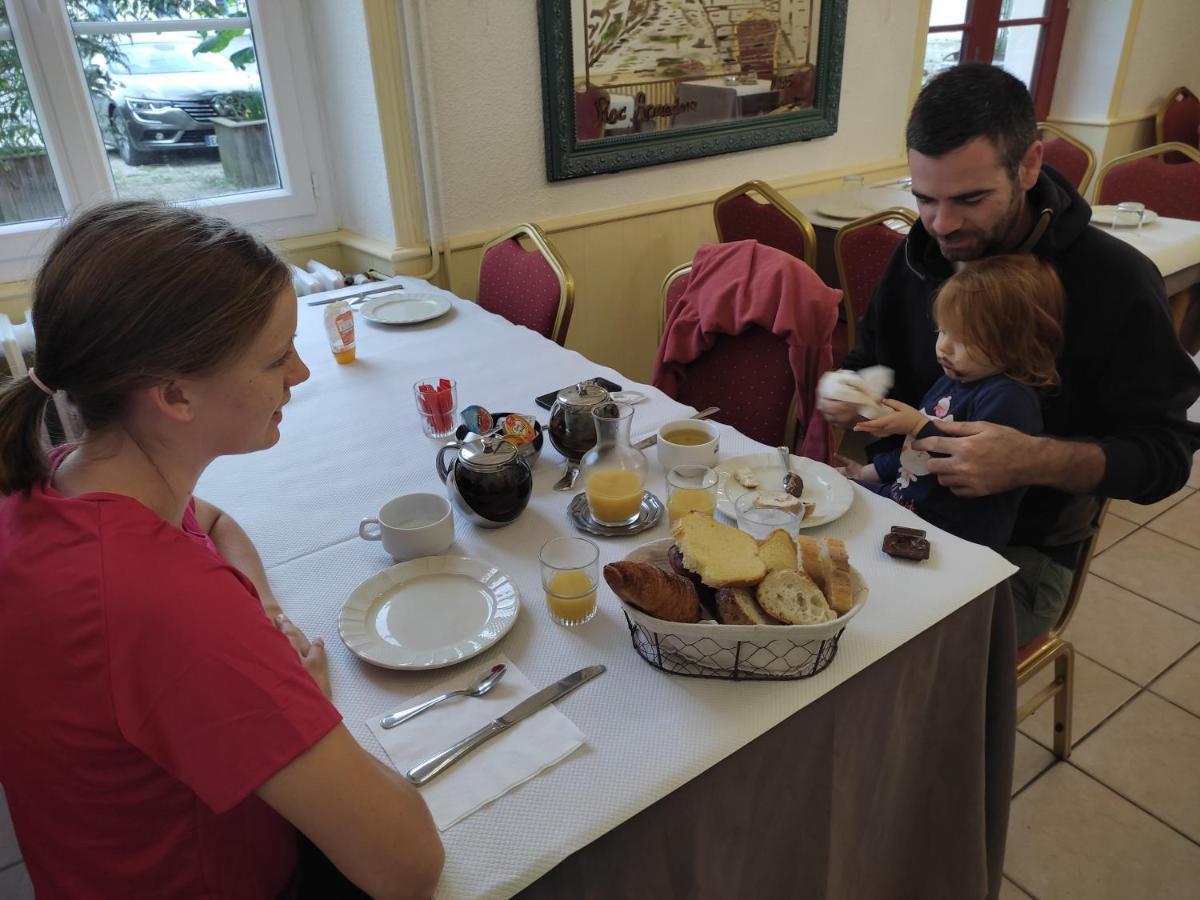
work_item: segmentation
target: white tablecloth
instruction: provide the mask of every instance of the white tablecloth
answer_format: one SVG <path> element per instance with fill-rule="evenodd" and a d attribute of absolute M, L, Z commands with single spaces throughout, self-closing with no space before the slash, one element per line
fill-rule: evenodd
<path fill-rule="evenodd" d="M 872 186 L 856 191 L 836 191 L 799 197 L 792 201 L 793 205 L 816 226 L 837 230 L 852 220 L 825 215 L 818 211 L 823 208 L 860 206 L 864 209 L 863 215 L 898 206 L 917 212 L 916 202 L 911 192 L 905 188 L 894 184 Z"/>
<path fill-rule="evenodd" d="M 443 835 L 448 855 L 439 897 L 504 897 L 518 891 L 569 855 L 675 789 L 1001 581 L 1013 569 L 993 552 L 930 529 L 934 557 L 921 565 L 892 560 L 878 549 L 889 526 L 921 523 L 901 507 L 860 489 L 848 514 L 813 533 L 842 537 L 871 590 L 869 602 L 844 633 L 836 659 L 826 671 L 804 681 L 739 683 L 670 676 L 652 668 L 635 654 L 616 598 L 603 587 L 597 619 L 578 629 L 560 628 L 547 617 L 540 588 L 536 553 L 545 539 L 572 532 L 565 513 L 571 494 L 551 491 L 562 462 L 547 440 L 527 511 L 509 528 L 483 531 L 457 516 L 454 553 L 487 559 L 511 575 L 521 590 L 523 607 L 515 627 L 490 653 L 505 653 L 539 687 L 587 664 L 604 663 L 609 672 L 562 700 L 559 708 L 588 736 L 585 748 L 457 824 Z M 357 538 L 358 521 L 401 492 L 441 490 L 432 462 L 437 443 L 421 437 L 411 394 L 411 382 L 426 376 L 451 376 L 458 380 L 460 405 L 479 403 L 494 410 L 537 412 L 532 397 L 579 379 L 601 375 L 648 394 L 633 418 L 635 436 L 693 410 L 449 294 L 455 306 L 449 315 L 424 325 L 392 329 L 358 321 L 358 360 L 348 367 L 334 364 L 321 327 L 321 308 L 300 307 L 297 346 L 313 373 L 285 409 L 281 443 L 267 452 L 220 460 L 207 470 L 196 492 L 234 515 L 259 547 L 283 607 L 309 635 L 326 638 L 336 703 L 355 737 L 374 755 L 386 757 L 363 723 L 367 716 L 397 709 L 447 676 L 445 671 L 413 673 L 376 669 L 352 656 L 337 637 L 337 611 L 353 587 L 392 562 L 378 545 Z M 635 545 L 669 535 L 666 523 L 633 538 L 599 540 L 602 564 L 622 557 Z M 722 425 L 722 458 L 766 449 Z M 662 497 L 664 473 L 654 464 L 648 487 Z M 463 671 L 478 669 L 489 657 L 486 653 Z M 424 284 L 402 278 L 411 290 Z"/>
<path fill-rule="evenodd" d="M 1200 281 L 1200 221 L 1196 221 L 1163 217 L 1143 226 L 1140 230 L 1133 228 L 1113 228 L 1102 225 L 1096 225 L 1135 247 L 1153 261 L 1166 280 L 1168 296 Z"/>

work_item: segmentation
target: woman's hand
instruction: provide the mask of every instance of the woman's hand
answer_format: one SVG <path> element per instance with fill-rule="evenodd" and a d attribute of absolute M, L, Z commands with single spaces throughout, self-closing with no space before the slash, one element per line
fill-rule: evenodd
<path fill-rule="evenodd" d="M 882 403 L 894 411 L 893 412 L 855 425 L 854 430 L 869 433 L 876 436 L 917 434 L 930 419 L 921 411 L 899 401 L 885 398 Z"/>
<path fill-rule="evenodd" d="M 287 638 L 300 657 L 304 666 L 326 697 L 332 699 L 331 687 L 323 639 L 319 637 L 311 641 L 306 636 L 286 615 L 280 613 L 275 618 L 275 625 Z"/>

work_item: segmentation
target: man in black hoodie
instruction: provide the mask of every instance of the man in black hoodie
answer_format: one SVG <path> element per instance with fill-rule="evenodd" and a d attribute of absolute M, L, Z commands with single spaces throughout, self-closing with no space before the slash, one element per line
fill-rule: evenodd
<path fill-rule="evenodd" d="M 1020 645 L 1053 627 L 1064 603 L 1079 549 L 1103 496 L 1152 504 L 1184 486 L 1200 439 L 1200 424 L 1187 422 L 1187 410 L 1200 394 L 1200 372 L 1179 343 L 1170 323 L 1162 276 L 1143 254 L 1090 223 L 1091 208 L 1063 177 L 1044 167 L 1031 100 L 1023 83 L 997 67 L 969 63 L 940 74 L 920 92 L 906 129 L 909 163 L 920 219 L 892 258 L 859 326 L 859 345 L 845 357 L 844 368 L 883 364 L 895 370 L 893 397 L 914 406 L 942 372 L 935 350 L 937 331 L 930 311 L 937 289 L 962 263 L 992 254 L 1030 252 L 1054 264 L 1066 291 L 1065 345 L 1057 364 L 1062 386 L 1043 395 L 1044 436 L 1036 437 L 986 422 L 943 423 L 938 427 L 949 436 L 918 441 L 917 448 L 944 455 L 928 464 L 941 483 L 962 496 L 989 495 L 1028 485 L 1006 556 L 1022 569 L 1013 582 Z M 830 422 L 847 428 L 859 419 L 852 405 L 821 400 L 821 410 Z"/>

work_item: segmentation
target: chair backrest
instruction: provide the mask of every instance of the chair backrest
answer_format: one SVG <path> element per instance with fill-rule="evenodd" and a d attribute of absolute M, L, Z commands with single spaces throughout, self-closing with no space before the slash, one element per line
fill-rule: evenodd
<path fill-rule="evenodd" d="M 722 410 L 714 418 L 769 446 L 793 446 L 795 438 L 794 398 L 796 387 L 785 340 L 760 327 L 753 326 L 737 335 L 717 335 L 713 347 L 684 368 L 686 374 L 676 398 L 679 402 L 699 408 L 716 405 Z"/>
<path fill-rule="evenodd" d="M 751 239 L 783 251 L 804 261 L 811 267 L 816 267 L 816 240 L 814 228 L 807 218 L 771 186 L 760 180 L 753 180 L 738 186 L 718 197 L 713 206 L 714 219 L 719 243 Z M 763 197 L 762 201 L 756 200 L 754 194 Z"/>
<path fill-rule="evenodd" d="M 600 138 L 604 135 L 605 122 L 601 118 L 597 104 L 609 96 L 607 91 L 597 87 L 590 86 L 583 91 L 576 91 L 574 95 L 575 109 L 576 140 L 588 140 Z"/>
<path fill-rule="evenodd" d="M 1043 143 L 1043 162 L 1064 176 L 1083 194 L 1095 168 L 1095 155 L 1091 148 L 1064 131 L 1048 123 L 1038 123 Z"/>
<path fill-rule="evenodd" d="M 839 229 L 834 238 L 834 253 L 838 276 L 843 292 L 843 307 L 845 313 L 847 348 L 852 349 L 856 343 L 856 326 L 897 247 L 904 241 L 906 232 L 892 226 L 904 222 L 910 229 L 918 217 L 908 209 L 895 207 L 849 223 Z"/>
<path fill-rule="evenodd" d="M 773 77 L 775 65 L 776 47 L 779 37 L 779 22 L 754 13 L 740 21 L 735 25 L 736 53 L 739 71 L 743 73 L 753 72 L 760 78 L 768 79 Z"/>
<path fill-rule="evenodd" d="M 538 225 L 525 223 L 517 226 L 485 244 L 480 264 L 477 302 L 483 308 L 502 316 L 515 324 L 526 326 L 561 345 L 565 343 L 573 308 L 574 282 L 562 259 Z M 527 238 L 535 247 L 528 252 L 520 243 L 521 237 Z"/>
<path fill-rule="evenodd" d="M 1114 204 L 1122 202 L 1140 202 L 1160 215 L 1177 218 L 1200 220 L 1200 150 L 1177 142 L 1157 145 L 1113 159 L 1102 168 L 1097 178 L 1095 197 L 1098 204 Z M 1160 157 L 1168 151 L 1175 151 L 1189 158 L 1184 164 L 1168 164 Z"/>
<path fill-rule="evenodd" d="M 1167 99 L 1156 114 L 1156 143 L 1177 142 L 1200 148 L 1200 99 L 1184 85 L 1170 92 Z M 1164 155 L 1164 161 L 1170 164 L 1178 164 L 1188 161 L 1187 155 L 1173 152 Z"/>
<path fill-rule="evenodd" d="M 658 334 L 660 342 L 665 329 L 665 324 L 673 308 L 685 291 L 690 280 L 691 268 L 691 263 L 687 262 L 673 268 L 665 277 L 661 287 L 662 302 L 659 311 Z"/>
<path fill-rule="evenodd" d="M 815 90 L 815 68 L 810 64 L 805 63 L 788 76 L 787 80 L 780 93 L 780 106 L 812 107 Z"/>

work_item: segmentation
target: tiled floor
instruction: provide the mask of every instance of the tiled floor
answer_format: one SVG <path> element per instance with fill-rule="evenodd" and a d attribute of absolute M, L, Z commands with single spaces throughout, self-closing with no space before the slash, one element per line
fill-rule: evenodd
<path fill-rule="evenodd" d="M 1018 735 L 1003 897 L 1049 900 L 1197 897 L 1200 883 L 1200 459 L 1187 488 L 1150 508 L 1112 502 L 1081 602 L 1066 632 L 1076 649 L 1072 756 L 1064 763 L 1050 753 L 1052 722 L 1049 702 L 1021 724 Z M 1022 699 L 1050 679 L 1050 671 L 1021 690 Z"/>

